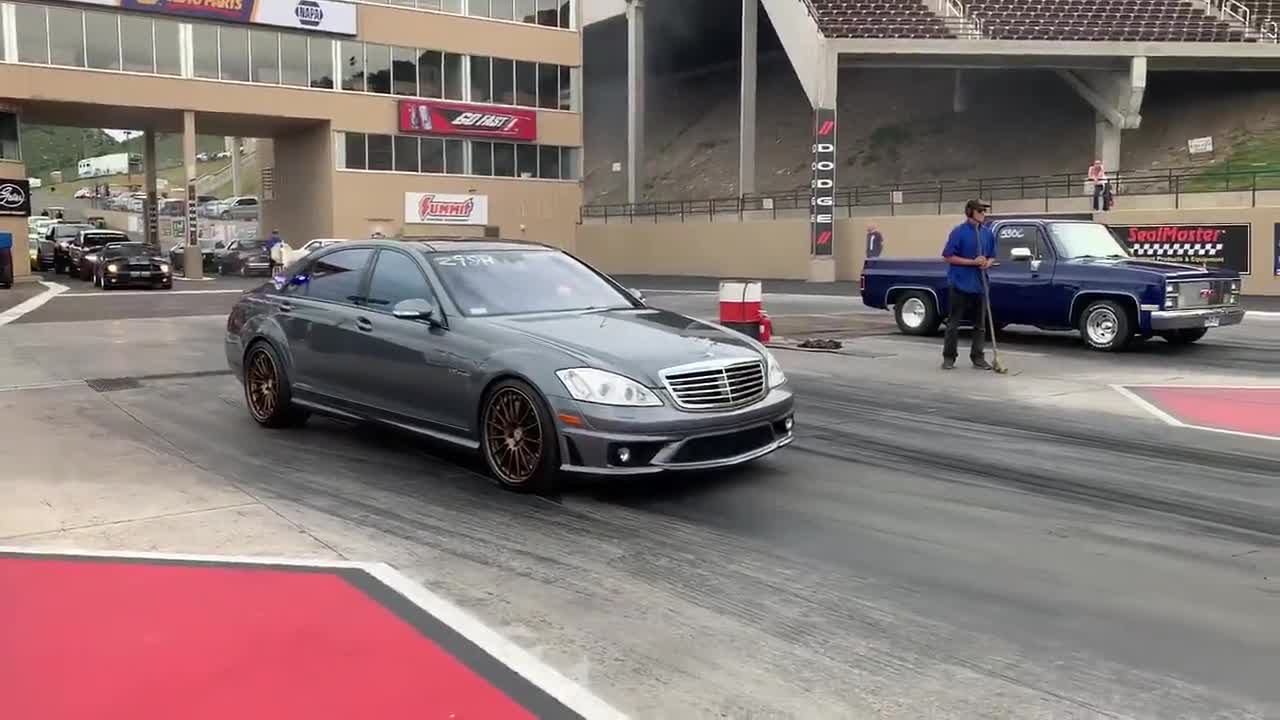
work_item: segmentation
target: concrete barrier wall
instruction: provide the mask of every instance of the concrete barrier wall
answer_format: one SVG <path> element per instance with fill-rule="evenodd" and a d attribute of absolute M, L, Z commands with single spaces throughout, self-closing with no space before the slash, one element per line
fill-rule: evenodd
<path fill-rule="evenodd" d="M 623 223 L 589 223 L 578 226 L 576 253 L 604 271 L 617 274 L 643 274 L 757 278 L 762 279 L 804 279 L 808 277 L 809 257 L 808 219 L 792 218 L 775 220 Z M 1280 207 L 1258 208 L 1128 209 L 1096 214 L 1099 221 L 1114 225 L 1247 223 L 1251 225 L 1250 273 L 1243 281 L 1245 294 L 1280 296 L 1280 275 L 1276 274 L 1275 233 L 1280 221 Z M 866 224 L 875 222 L 885 239 L 884 257 L 938 257 L 950 229 L 963 220 L 959 211 L 952 215 L 848 216 L 836 222 L 836 280 L 856 280 L 865 258 Z M 1004 204 L 998 210 L 1003 214 L 1014 212 Z"/>

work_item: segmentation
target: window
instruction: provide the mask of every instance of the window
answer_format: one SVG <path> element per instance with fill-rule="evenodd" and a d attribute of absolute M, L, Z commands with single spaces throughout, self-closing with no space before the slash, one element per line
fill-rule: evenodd
<path fill-rule="evenodd" d="M 176 21 L 156 19 L 153 22 L 156 57 L 156 73 L 175 76 L 181 75 L 182 69 L 179 34 L 180 30 L 179 25 Z"/>
<path fill-rule="evenodd" d="M 421 138 L 420 143 L 420 172 L 425 173 L 445 173 L 444 140 L 436 138 Z"/>
<path fill-rule="evenodd" d="M 418 76 L 420 97 L 433 98 L 441 98 L 443 91 L 443 64 L 442 53 L 428 50 L 421 52 L 418 58 Z"/>
<path fill-rule="evenodd" d="M 559 13 L 559 27 L 561 28 L 568 29 L 572 27 L 572 23 L 571 4 L 569 0 L 563 0 L 560 6 Z"/>
<path fill-rule="evenodd" d="M 194 75 L 199 78 L 217 79 L 219 75 L 218 62 L 218 28 L 214 26 L 196 24 L 191 26 L 191 31 L 193 50 Z"/>
<path fill-rule="evenodd" d="M 367 168 L 366 149 L 366 136 L 362 133 L 345 133 L 343 147 L 343 162 L 340 166 L 349 169 L 363 170 Z"/>
<path fill-rule="evenodd" d="M 464 88 L 464 56 L 446 52 L 443 57 L 444 70 L 443 74 L 444 98 L 452 100 L 464 100 L 463 92 Z"/>
<path fill-rule="evenodd" d="M 247 28 L 234 28 L 225 26 L 219 29 L 220 55 L 220 76 L 222 80 L 237 81 L 249 81 L 249 63 L 248 32 Z"/>
<path fill-rule="evenodd" d="M 491 4 L 490 0 L 468 0 L 467 9 L 469 15 L 477 17 L 490 17 L 491 8 Z"/>
<path fill-rule="evenodd" d="M 537 24 L 550 27 L 558 27 L 559 23 L 558 18 L 558 8 L 559 0 L 538 0 Z"/>
<path fill-rule="evenodd" d="M 491 58 L 484 56 L 472 56 L 470 60 L 471 66 L 471 101 L 486 103 L 493 101 L 491 78 Z"/>
<path fill-rule="evenodd" d="M 314 36 L 308 38 L 309 83 L 312 88 L 335 89 L 335 74 L 333 54 L 334 50 L 334 40 Z"/>
<path fill-rule="evenodd" d="M 529 62 L 517 61 L 515 65 L 515 104 L 528 107 L 535 107 L 537 103 L 537 64 Z"/>
<path fill-rule="evenodd" d="M 564 180 L 578 180 L 578 160 L 580 148 L 560 147 L 560 178 Z"/>
<path fill-rule="evenodd" d="M 20 134 L 17 114 L 0 112 L 0 159 L 17 161 L 22 159 L 20 149 Z"/>
<path fill-rule="evenodd" d="M 286 85 L 305 87 L 308 85 L 308 53 L 307 46 L 308 38 L 303 35 L 283 32 L 280 36 L 281 82 Z"/>
<path fill-rule="evenodd" d="M 428 258 L 445 290 L 465 315 L 494 315 L 568 311 L 592 308 L 635 308 L 635 301 L 588 267 L 565 253 L 542 250 L 511 250 L 487 253 L 427 254 Z"/>
<path fill-rule="evenodd" d="M 0 62 L 6 58 L 7 36 L 7 27 L 3 8 L 0 8 Z"/>
<path fill-rule="evenodd" d="M 392 48 L 392 77 L 393 93 L 398 95 L 417 96 L 418 92 L 417 83 L 417 73 L 416 50 L 411 48 Z"/>
<path fill-rule="evenodd" d="M 1011 261 L 1011 252 L 1014 247 L 1024 247 L 1029 249 L 1035 258 L 1041 257 L 1043 253 L 1037 226 L 1033 225 L 1008 225 L 1001 227 L 997 239 L 997 258 L 1007 262 Z"/>
<path fill-rule="evenodd" d="M 309 269 L 309 275 L 306 285 L 306 296 L 320 300 L 353 304 L 359 302 L 359 293 L 363 272 L 371 257 L 372 251 L 368 249 L 343 249 L 326 255 L 316 260 Z"/>
<path fill-rule="evenodd" d="M 466 141 L 460 140 L 445 140 L 445 172 L 448 174 L 466 174 L 465 153 Z"/>
<path fill-rule="evenodd" d="M 536 23 L 536 16 L 537 0 L 515 0 L 515 19 L 530 24 Z"/>
<path fill-rule="evenodd" d="M 534 178 L 538 177 L 538 146 L 522 144 L 516 146 L 517 164 L 517 176 L 524 178 Z"/>
<path fill-rule="evenodd" d="M 500 177 L 516 177 L 516 170 L 515 145 L 507 143 L 493 143 L 493 175 Z"/>
<path fill-rule="evenodd" d="M 494 102 L 509 105 L 515 105 L 515 92 L 514 61 L 505 59 L 493 58 L 492 63 L 492 93 Z"/>
<path fill-rule="evenodd" d="M 440 8 L 446 12 L 457 14 L 462 14 L 463 12 L 462 4 L 463 0 L 440 0 Z"/>
<path fill-rule="evenodd" d="M 250 80 L 261 83 L 276 84 L 280 83 L 280 33 L 255 29 L 250 32 Z"/>
<path fill-rule="evenodd" d="M 410 172 L 415 173 L 419 172 L 419 156 L 418 137 L 398 135 L 394 137 L 394 170 L 402 172 Z"/>
<path fill-rule="evenodd" d="M 537 68 L 538 82 L 538 107 L 549 109 L 559 108 L 559 66 L 548 64 L 539 64 Z"/>
<path fill-rule="evenodd" d="M 432 294 L 427 284 L 425 277 L 416 262 L 404 253 L 392 250 L 380 250 L 371 278 L 366 304 L 373 309 L 389 312 L 400 302 L 411 299 L 433 300 Z"/>
<path fill-rule="evenodd" d="M 155 64 L 152 19 L 126 14 L 120 16 L 120 29 L 123 66 L 123 70 L 131 72 L 151 73 L 155 71 Z"/>
<path fill-rule="evenodd" d="M 472 163 L 472 174 L 482 176 L 491 176 L 493 173 L 493 144 L 489 142 L 479 141 L 471 141 Z"/>
<path fill-rule="evenodd" d="M 369 134 L 367 138 L 368 170 L 387 171 L 393 170 L 393 138 L 389 135 L 379 135 Z"/>
<path fill-rule="evenodd" d="M 80 67 L 85 66 L 83 15 L 82 11 L 51 7 L 48 11 L 50 58 L 50 64 Z"/>
<path fill-rule="evenodd" d="M 49 60 L 48 33 L 46 7 L 18 3 L 13 6 L 16 24 L 17 55 L 19 62 L 47 64 Z"/>
<path fill-rule="evenodd" d="M 491 7 L 490 16 L 496 19 L 511 20 L 514 18 L 514 0 L 491 0 Z"/>
<path fill-rule="evenodd" d="M 342 90 L 363 92 L 365 88 L 365 67 L 364 48 L 362 43 L 356 42 L 342 41 L 339 46 L 339 61 L 341 66 Z"/>
<path fill-rule="evenodd" d="M 559 71 L 559 109 L 564 110 L 573 110 L 572 78 L 573 74 L 573 69 L 568 66 L 560 66 Z"/>
<path fill-rule="evenodd" d="M 555 146 L 540 146 L 539 151 L 539 177 L 545 179 L 560 179 L 560 158 L 559 147 Z"/>
<path fill-rule="evenodd" d="M 118 20 L 121 16 L 96 12 L 85 12 L 84 17 L 87 67 L 108 70 L 121 70 L 120 43 Z M 149 50 L 151 45 L 149 37 L 145 47 Z"/>
<path fill-rule="evenodd" d="M 391 47 L 374 44 L 365 44 L 365 69 L 367 81 L 367 91 L 372 93 L 391 94 Z"/>

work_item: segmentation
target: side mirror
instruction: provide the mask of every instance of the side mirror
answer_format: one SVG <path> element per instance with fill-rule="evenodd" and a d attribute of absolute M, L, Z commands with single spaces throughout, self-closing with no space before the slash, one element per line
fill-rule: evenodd
<path fill-rule="evenodd" d="M 1029 261 L 1033 257 L 1032 252 L 1029 248 L 1023 247 L 1016 247 L 1011 249 L 1011 259 L 1014 261 Z"/>
<path fill-rule="evenodd" d="M 628 291 L 638 300 L 644 303 L 645 299 L 643 292 L 636 288 L 629 288 Z"/>
<path fill-rule="evenodd" d="M 425 320 L 434 325 L 438 324 L 436 308 L 432 303 L 424 299 L 415 299 L 402 300 L 393 307 L 392 314 L 397 318 L 409 320 Z"/>

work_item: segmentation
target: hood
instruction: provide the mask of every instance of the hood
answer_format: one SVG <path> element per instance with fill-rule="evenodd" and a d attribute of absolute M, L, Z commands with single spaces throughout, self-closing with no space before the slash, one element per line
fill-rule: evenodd
<path fill-rule="evenodd" d="M 658 386 L 658 371 L 672 366 L 723 358 L 760 358 L 758 344 L 742 335 L 693 318 L 663 310 L 642 308 L 599 312 L 544 314 L 491 319 L 496 325 L 521 335 L 527 339 L 569 354 L 585 365 L 620 373 L 650 385 Z"/>
<path fill-rule="evenodd" d="M 1163 276 L 1169 278 L 1187 279 L 1206 278 L 1239 279 L 1239 272 L 1222 268 L 1207 268 L 1197 265 L 1130 258 L 1077 259 L 1077 263 L 1092 265 L 1105 265 Z"/>

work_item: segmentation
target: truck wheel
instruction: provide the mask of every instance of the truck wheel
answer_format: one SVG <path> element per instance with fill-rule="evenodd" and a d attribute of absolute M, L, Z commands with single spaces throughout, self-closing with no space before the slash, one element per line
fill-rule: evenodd
<path fill-rule="evenodd" d="M 1113 352 L 1124 349 L 1132 338 L 1133 332 L 1129 314 L 1123 306 L 1113 301 L 1105 300 L 1091 303 L 1082 314 L 1079 323 L 1079 328 L 1086 345 L 1092 349 Z"/>
<path fill-rule="evenodd" d="M 910 291 L 899 296 L 895 309 L 895 320 L 900 331 L 905 334 L 912 335 L 931 335 L 936 332 L 941 321 L 938 310 L 932 297 L 929 293 L 922 291 Z"/>
<path fill-rule="evenodd" d="M 1204 337 L 1207 332 L 1206 328 L 1190 328 L 1177 330 L 1161 334 L 1161 337 L 1171 344 L 1182 345 L 1194 343 Z"/>

